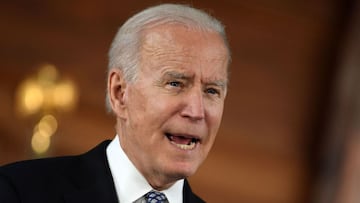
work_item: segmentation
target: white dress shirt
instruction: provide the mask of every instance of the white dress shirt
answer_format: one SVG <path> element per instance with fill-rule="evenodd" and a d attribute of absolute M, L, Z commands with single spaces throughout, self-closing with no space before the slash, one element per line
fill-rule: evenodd
<path fill-rule="evenodd" d="M 119 135 L 116 135 L 115 137 L 108 146 L 106 150 L 107 157 L 109 165 L 114 182 L 117 195 L 120 203 L 129 203 L 140 202 L 145 194 L 152 190 L 154 190 L 151 186 L 128 158 L 121 146 L 120 143 Z M 184 181 L 183 179 L 176 182 L 171 187 L 167 189 L 162 191 L 166 196 L 169 202 L 170 203 L 183 203 L 183 187 Z"/>

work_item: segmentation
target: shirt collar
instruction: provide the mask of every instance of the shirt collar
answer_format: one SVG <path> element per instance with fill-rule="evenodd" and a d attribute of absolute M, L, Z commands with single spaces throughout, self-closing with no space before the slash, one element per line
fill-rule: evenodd
<path fill-rule="evenodd" d="M 154 190 L 151 186 L 128 158 L 120 144 L 119 134 L 111 141 L 106 150 L 107 157 L 112 176 L 114 181 L 117 194 L 120 203 L 131 203 L 143 196 L 150 191 Z M 183 193 L 182 195 L 184 180 L 182 179 L 174 183 L 171 187 L 167 189 L 162 191 L 166 196 L 169 202 L 174 203 L 182 203 L 183 197 Z"/>

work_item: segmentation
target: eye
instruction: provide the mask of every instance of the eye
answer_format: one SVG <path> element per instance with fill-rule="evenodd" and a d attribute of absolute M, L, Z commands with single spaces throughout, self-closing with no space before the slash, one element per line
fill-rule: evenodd
<path fill-rule="evenodd" d="M 171 81 L 167 83 L 169 86 L 176 87 L 181 87 L 182 85 L 182 83 L 178 81 Z"/>
<path fill-rule="evenodd" d="M 205 90 L 205 93 L 213 95 L 220 95 L 220 91 L 216 90 L 218 89 L 213 88 L 209 88 Z"/>

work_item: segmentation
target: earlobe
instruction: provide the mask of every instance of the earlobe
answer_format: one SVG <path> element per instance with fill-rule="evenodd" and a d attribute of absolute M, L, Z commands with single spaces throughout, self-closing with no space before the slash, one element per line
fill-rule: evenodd
<path fill-rule="evenodd" d="M 126 86 L 126 82 L 124 78 L 121 70 L 117 68 L 112 68 L 114 69 L 111 69 L 108 75 L 108 83 L 107 85 L 109 100 L 110 105 L 113 111 L 117 117 L 124 117 L 125 115 L 125 108 L 126 104 L 125 99 Z"/>

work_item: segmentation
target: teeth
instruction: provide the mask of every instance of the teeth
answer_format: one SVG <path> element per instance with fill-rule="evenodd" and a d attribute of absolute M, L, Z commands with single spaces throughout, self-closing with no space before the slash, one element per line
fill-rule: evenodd
<path fill-rule="evenodd" d="M 196 143 L 194 142 L 190 142 L 190 144 L 179 144 L 174 142 L 170 142 L 172 143 L 176 146 L 180 148 L 180 149 L 187 150 L 191 150 L 195 148 Z"/>

